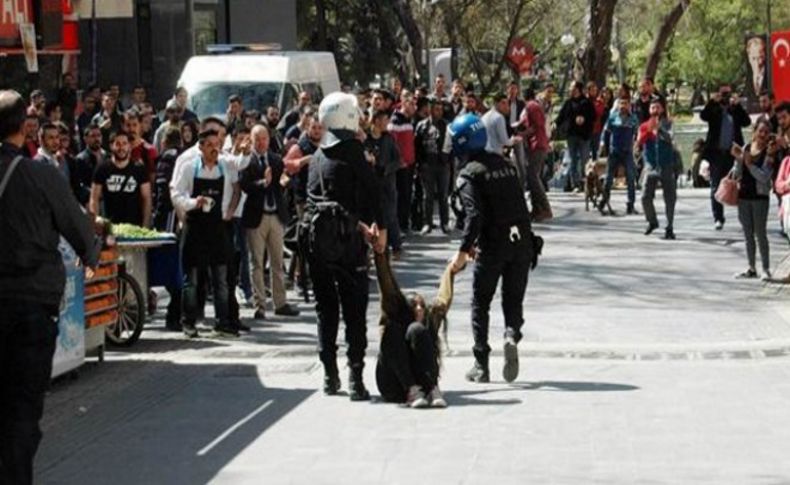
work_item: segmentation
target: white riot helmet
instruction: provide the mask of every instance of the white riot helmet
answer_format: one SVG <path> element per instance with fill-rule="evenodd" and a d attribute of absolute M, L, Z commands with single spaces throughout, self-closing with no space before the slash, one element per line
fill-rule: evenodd
<path fill-rule="evenodd" d="M 355 138 L 359 128 L 360 113 L 356 96 L 350 94 L 339 92 L 334 92 L 325 97 L 320 104 L 318 112 L 319 121 L 325 130 L 325 134 L 321 144 L 321 148 L 326 148 L 336 145 L 342 141 Z"/>

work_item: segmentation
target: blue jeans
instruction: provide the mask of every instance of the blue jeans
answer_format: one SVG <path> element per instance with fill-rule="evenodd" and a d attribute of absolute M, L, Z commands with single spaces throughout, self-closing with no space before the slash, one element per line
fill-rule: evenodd
<path fill-rule="evenodd" d="M 623 152 L 613 151 L 609 154 L 607 169 L 607 175 L 605 185 L 605 190 L 608 195 L 611 190 L 617 169 L 621 166 L 625 166 L 627 184 L 628 204 L 632 206 L 635 202 L 636 182 L 636 169 L 632 151 Z"/>
<path fill-rule="evenodd" d="M 566 162 L 569 162 L 569 175 L 572 186 L 577 187 L 581 185 L 584 168 L 584 165 L 589 158 L 590 140 L 575 136 L 568 136 L 567 141 Z"/>

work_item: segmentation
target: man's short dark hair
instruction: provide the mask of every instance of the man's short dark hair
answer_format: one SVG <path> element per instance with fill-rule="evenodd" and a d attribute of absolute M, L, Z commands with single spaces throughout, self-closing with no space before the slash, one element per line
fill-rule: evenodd
<path fill-rule="evenodd" d="M 199 133 L 198 137 L 200 144 L 202 144 L 209 138 L 213 136 L 215 136 L 213 137 L 219 136 L 219 132 L 217 130 L 211 129 L 204 129 Z"/>
<path fill-rule="evenodd" d="M 513 79 L 508 83 L 508 87 L 511 86 L 515 85 L 516 86 L 520 86 L 520 84 L 518 80 Z"/>
<path fill-rule="evenodd" d="M 44 122 L 39 128 L 39 135 L 41 135 L 50 130 L 58 130 L 58 126 L 54 123 L 50 122 Z"/>
<path fill-rule="evenodd" d="M 48 118 L 55 109 L 60 107 L 60 105 L 57 100 L 51 100 L 46 102 L 44 110 L 45 117 L 46 115 Z"/>
<path fill-rule="evenodd" d="M 133 91 L 135 91 L 141 89 L 145 91 L 146 89 L 142 84 L 138 84 L 134 86 Z"/>
<path fill-rule="evenodd" d="M 177 87 L 175 91 L 174 90 L 174 94 L 176 97 L 179 93 L 183 92 L 186 92 L 186 90 L 182 85 L 181 87 Z"/>
<path fill-rule="evenodd" d="M 237 94 L 233 94 L 229 96 L 228 101 L 229 105 L 231 103 L 237 102 L 241 104 L 242 102 L 242 98 Z"/>
<path fill-rule="evenodd" d="M 429 105 L 430 103 L 429 99 L 425 97 L 421 97 L 417 99 L 417 110 L 420 110 Z"/>
<path fill-rule="evenodd" d="M 131 139 L 131 137 L 126 131 L 120 130 L 110 134 L 109 140 L 110 144 L 113 144 L 115 140 L 119 137 L 125 137 L 129 142 Z"/>
<path fill-rule="evenodd" d="M 166 129 L 164 136 L 164 145 L 168 147 L 179 147 L 182 141 L 181 131 L 178 127 L 171 126 Z"/>
<path fill-rule="evenodd" d="M 21 131 L 26 119 L 26 104 L 23 98 L 18 92 L 11 90 L 2 90 L 0 93 L 0 140 L 3 140 Z"/>
<path fill-rule="evenodd" d="M 389 114 L 386 110 L 377 110 L 372 113 L 371 117 L 371 121 L 373 122 L 382 117 L 389 119 L 390 115 Z"/>
<path fill-rule="evenodd" d="M 527 100 L 532 100 L 536 98 L 536 93 L 534 88 L 533 87 L 529 87 L 525 89 L 524 88 L 523 95 L 526 101 Z"/>
<path fill-rule="evenodd" d="M 83 136 L 89 136 L 90 132 L 97 130 L 101 133 L 101 129 L 99 125 L 95 123 L 89 123 L 85 128 L 83 132 Z"/>
<path fill-rule="evenodd" d="M 214 116 L 209 116 L 201 120 L 200 127 L 200 131 L 206 131 L 208 125 L 212 123 L 217 124 L 226 129 L 228 128 L 225 122 L 219 118 Z M 217 130 L 212 130 L 215 131 Z"/>
<path fill-rule="evenodd" d="M 789 114 L 790 114 L 790 101 L 782 101 L 775 109 L 776 112 L 785 112 Z M 2 120 L 2 116 L 0 113 L 0 120 Z"/>
<path fill-rule="evenodd" d="M 507 95 L 503 93 L 498 93 L 494 95 L 493 100 L 495 104 L 508 99 Z"/>
<path fill-rule="evenodd" d="M 584 84 L 580 81 L 575 81 L 572 86 L 581 92 L 585 91 L 584 90 Z"/>
<path fill-rule="evenodd" d="M 30 94 L 30 99 L 31 99 L 44 96 L 44 92 L 43 91 L 39 89 L 34 89 Z"/>
<path fill-rule="evenodd" d="M 260 111 L 254 110 L 248 110 L 247 112 L 246 110 L 245 118 L 252 118 L 256 120 L 256 121 L 260 119 L 261 115 Z"/>
<path fill-rule="evenodd" d="M 775 100 L 775 96 L 773 92 L 770 92 L 766 90 L 764 90 L 759 93 L 760 98 L 761 97 L 764 97 L 762 96 L 768 97 L 769 100 Z"/>
<path fill-rule="evenodd" d="M 123 113 L 123 116 L 124 120 L 131 119 L 136 119 L 137 121 L 141 121 L 142 115 L 142 114 L 137 108 L 133 107 L 128 109 Z"/>

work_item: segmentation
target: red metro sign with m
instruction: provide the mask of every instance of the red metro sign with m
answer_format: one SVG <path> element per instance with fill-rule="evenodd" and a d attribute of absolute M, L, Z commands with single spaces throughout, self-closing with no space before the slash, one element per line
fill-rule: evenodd
<path fill-rule="evenodd" d="M 521 38 L 514 38 L 508 46 L 507 59 L 511 66 L 522 75 L 527 74 L 531 71 L 532 66 L 535 56 L 533 46 Z"/>
<path fill-rule="evenodd" d="M 33 23 L 33 13 L 32 0 L 0 0 L 0 46 L 17 46 L 21 45 L 19 33 L 19 24 L 29 23 Z"/>
<path fill-rule="evenodd" d="M 784 101 L 790 101 L 790 30 L 783 32 L 776 32 L 771 35 L 772 82 L 773 89 L 777 102 Z"/>

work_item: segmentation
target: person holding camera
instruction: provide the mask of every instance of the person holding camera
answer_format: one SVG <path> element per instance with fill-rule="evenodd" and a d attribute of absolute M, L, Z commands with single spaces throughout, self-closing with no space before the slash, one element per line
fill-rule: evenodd
<path fill-rule="evenodd" d="M 743 147 L 732 145 L 731 154 L 737 163 L 734 169 L 736 177 L 740 179 L 738 194 L 738 212 L 746 242 L 747 257 L 749 266 L 746 271 L 737 274 L 735 278 L 757 278 L 756 263 L 756 251 L 755 238 L 759 247 L 762 265 L 762 281 L 768 281 L 772 278 L 770 269 L 769 244 L 767 236 L 767 221 L 769 209 L 769 199 L 772 188 L 772 174 L 777 164 L 778 147 L 775 135 L 771 135 L 771 126 L 768 121 L 760 120 L 755 126 L 751 143 Z"/>
<path fill-rule="evenodd" d="M 720 87 L 718 92 L 713 94 L 701 113 L 701 119 L 708 124 L 708 131 L 705 142 L 705 150 L 703 158 L 709 161 L 710 165 L 711 206 L 716 230 L 722 230 L 725 221 L 724 206 L 715 199 L 715 194 L 722 179 L 728 175 L 734 164 L 734 159 L 730 152 L 733 142 L 741 146 L 745 143 L 741 129 L 751 125 L 751 120 L 748 114 L 740 102 L 739 96 L 733 96 L 731 84 L 723 83 Z"/>

